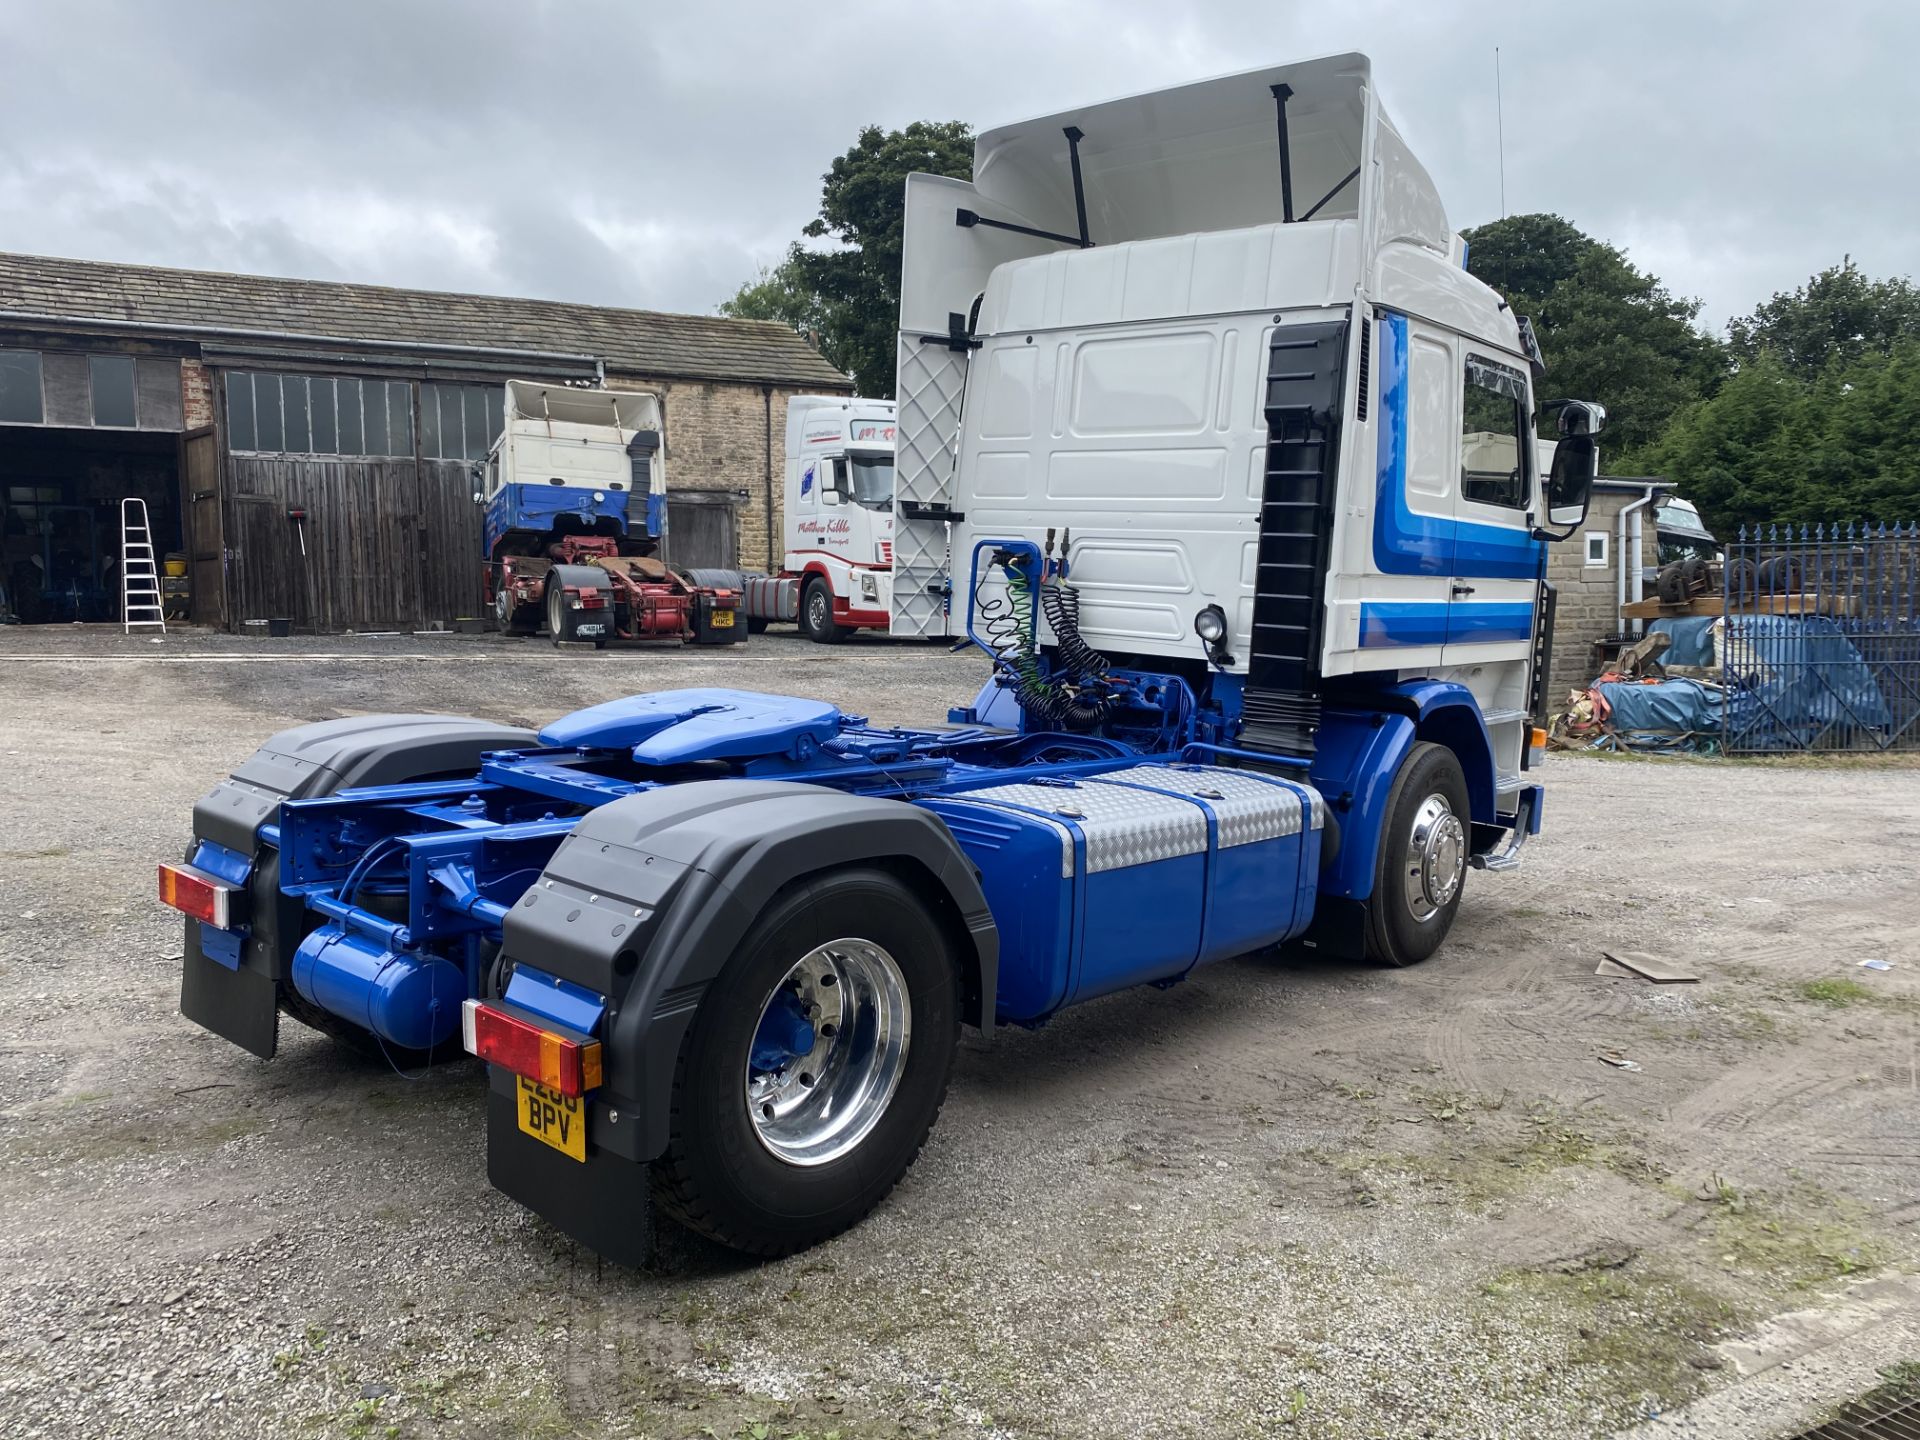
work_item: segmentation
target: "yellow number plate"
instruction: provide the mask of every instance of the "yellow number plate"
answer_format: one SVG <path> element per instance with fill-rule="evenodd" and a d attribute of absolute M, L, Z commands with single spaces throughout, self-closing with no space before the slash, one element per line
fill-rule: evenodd
<path fill-rule="evenodd" d="M 520 1130 L 577 1161 L 585 1163 L 585 1116 L 582 1101 L 578 1098 L 567 1097 L 525 1077 L 516 1076 L 518 1091 L 518 1125 Z"/>
<path fill-rule="evenodd" d="M 711 613 L 710 622 L 713 628 L 730 628 L 734 626 L 735 620 L 735 612 L 730 610 L 716 610 Z"/>

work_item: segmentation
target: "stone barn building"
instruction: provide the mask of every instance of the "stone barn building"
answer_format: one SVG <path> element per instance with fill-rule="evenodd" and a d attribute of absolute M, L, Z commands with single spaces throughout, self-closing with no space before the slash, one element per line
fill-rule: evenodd
<path fill-rule="evenodd" d="M 26 622 L 117 619 L 120 500 L 146 499 L 158 548 L 189 572 L 181 607 L 197 622 L 229 628 L 277 616 L 317 630 L 415 628 L 481 614 L 481 521 L 471 470 L 499 433 L 503 380 L 518 378 L 655 390 L 664 400 L 670 558 L 681 564 L 777 568 L 786 400 L 796 393 L 851 394 L 851 383 L 786 326 L 542 301 L 0 254 L 0 583 L 13 616 Z"/>

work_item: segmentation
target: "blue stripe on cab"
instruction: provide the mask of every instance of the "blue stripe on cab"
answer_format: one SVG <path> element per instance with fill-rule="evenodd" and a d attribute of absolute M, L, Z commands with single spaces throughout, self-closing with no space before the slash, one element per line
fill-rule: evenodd
<path fill-rule="evenodd" d="M 1534 607 L 1525 603 L 1366 602 L 1361 605 L 1359 645 L 1363 648 L 1438 646 L 1449 643 L 1490 643 L 1531 638 Z"/>

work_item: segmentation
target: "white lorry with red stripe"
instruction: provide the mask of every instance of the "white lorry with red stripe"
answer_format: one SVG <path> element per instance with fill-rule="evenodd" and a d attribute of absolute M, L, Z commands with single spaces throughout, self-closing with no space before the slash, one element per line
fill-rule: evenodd
<path fill-rule="evenodd" d="M 746 576 L 744 587 L 749 624 L 756 632 L 771 622 L 794 622 L 815 642 L 836 643 L 856 629 L 888 629 L 892 581 L 895 402 L 819 395 L 790 398 L 787 411 L 783 567 L 778 576 Z"/>

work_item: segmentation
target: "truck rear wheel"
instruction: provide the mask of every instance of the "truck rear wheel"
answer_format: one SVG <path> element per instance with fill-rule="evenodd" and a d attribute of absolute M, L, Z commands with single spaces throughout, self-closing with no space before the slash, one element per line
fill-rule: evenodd
<path fill-rule="evenodd" d="M 546 593 L 546 612 L 548 629 L 554 646 L 581 638 L 574 633 L 579 617 L 566 605 L 563 585 L 556 581 L 549 583 Z M 596 649 L 606 649 L 607 638 L 603 635 L 591 637 Z"/>
<path fill-rule="evenodd" d="M 1444 746 L 1423 742 L 1415 744 L 1402 762 L 1389 792 L 1372 897 L 1368 907 L 1367 950 L 1370 958 L 1397 967 L 1427 960 L 1440 946 L 1454 922 L 1462 898 L 1469 850 L 1470 814 L 1464 776 L 1456 756 Z"/>
<path fill-rule="evenodd" d="M 834 644 L 845 640 L 850 631 L 836 623 L 833 617 L 833 597 L 831 587 L 825 579 L 817 575 L 807 580 L 801 599 L 799 620 L 801 629 L 815 643 Z"/>
<path fill-rule="evenodd" d="M 801 882 L 787 890 L 763 913 L 707 991 L 677 1061 L 668 1148 L 654 1166 L 655 1199 L 662 1210 L 690 1228 L 737 1249 L 770 1257 L 810 1246 L 855 1224 L 874 1208 L 913 1163 L 944 1102 L 959 1028 L 958 970 L 948 936 L 910 889 L 885 871 L 856 867 Z"/>

